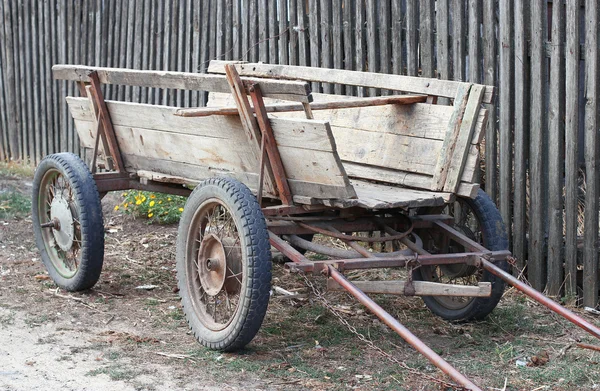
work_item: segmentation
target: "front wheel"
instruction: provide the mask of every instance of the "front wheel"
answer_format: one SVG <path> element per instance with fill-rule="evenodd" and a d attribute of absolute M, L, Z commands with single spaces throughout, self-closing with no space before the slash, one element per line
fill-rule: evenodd
<path fill-rule="evenodd" d="M 37 246 L 50 276 L 57 285 L 68 291 L 78 291 L 91 288 L 98 280 L 102 269 L 104 252 L 104 226 L 100 199 L 95 182 L 85 163 L 77 156 L 71 153 L 60 153 L 46 156 L 37 167 L 33 182 L 32 213 L 33 229 Z"/>
<path fill-rule="evenodd" d="M 485 298 L 433 296 L 427 296 L 421 297 L 428 308 L 435 314 L 447 320 L 458 321 L 480 320 L 487 316 L 495 308 L 502 296 L 505 286 L 504 281 L 488 272 L 481 269 L 463 264 L 447 265 L 422 266 L 414 270 L 413 279 L 450 284 L 476 285 L 480 282 L 492 282 L 492 296 Z M 459 198 L 453 203 L 448 205 L 441 211 L 437 211 L 454 217 L 454 228 L 473 240 L 481 244 L 491 251 L 508 250 L 508 237 L 500 214 L 493 201 L 483 190 L 479 190 L 476 199 Z M 418 233 L 423 240 L 425 249 L 431 252 L 457 253 L 466 251 L 464 247 L 451 240 L 447 243 L 443 243 L 438 237 L 433 237 L 430 231 L 422 231 Z M 507 271 L 509 267 L 505 259 L 494 264 Z"/>
<path fill-rule="evenodd" d="M 257 200 L 247 187 L 236 180 L 225 178 L 208 179 L 193 190 L 187 202 L 180 220 L 177 244 L 177 275 L 183 309 L 190 327 L 199 342 L 212 349 L 230 351 L 242 348 L 252 340 L 261 326 L 268 306 L 271 277 L 271 254 L 266 222 Z"/>

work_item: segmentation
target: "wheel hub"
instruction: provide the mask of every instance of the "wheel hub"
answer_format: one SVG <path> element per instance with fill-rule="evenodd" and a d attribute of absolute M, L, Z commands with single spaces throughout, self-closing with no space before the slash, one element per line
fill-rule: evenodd
<path fill-rule="evenodd" d="M 62 194 L 57 194 L 53 199 L 51 205 L 50 214 L 51 220 L 56 223 L 52 229 L 55 240 L 57 244 L 63 251 L 67 251 L 71 249 L 74 241 L 74 221 L 69 203 Z"/>
<path fill-rule="evenodd" d="M 200 281 L 205 292 L 210 296 L 215 296 L 220 292 L 224 285 L 227 272 L 226 254 L 222 242 L 213 234 L 209 234 L 204 237 L 199 248 L 197 262 Z"/>

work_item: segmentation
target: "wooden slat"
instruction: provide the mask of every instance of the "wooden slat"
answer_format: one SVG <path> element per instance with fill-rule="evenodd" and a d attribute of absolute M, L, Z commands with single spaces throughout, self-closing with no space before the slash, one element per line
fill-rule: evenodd
<path fill-rule="evenodd" d="M 378 31 L 377 16 L 377 0 L 365 0 L 366 14 L 366 35 L 367 57 L 367 70 L 373 73 L 379 71 L 379 65 L 380 53 L 377 45 L 378 41 L 376 36 Z M 368 90 L 369 96 L 375 96 L 381 93 L 375 88 L 371 88 Z"/>
<path fill-rule="evenodd" d="M 394 74 L 403 74 L 403 59 L 402 38 L 403 24 L 402 5 L 400 0 L 392 0 L 391 9 L 391 34 L 392 38 L 391 49 L 392 70 Z M 345 69 L 351 69 L 350 67 Z"/>
<path fill-rule="evenodd" d="M 213 91 L 218 92 L 230 92 L 225 76 L 182 72 L 152 71 L 124 69 L 89 67 L 70 65 L 56 65 L 52 68 L 55 79 L 89 82 L 88 73 L 97 71 L 101 84 L 119 84 L 135 86 Z M 282 99 L 303 102 L 310 102 L 310 96 L 307 83 L 296 81 L 270 80 L 251 78 L 242 78 L 245 83 L 252 82 L 259 83 L 264 92 L 265 96 Z"/>
<path fill-rule="evenodd" d="M 311 110 L 327 110 L 348 108 L 367 107 L 379 106 L 392 104 L 397 105 L 410 105 L 421 102 L 425 102 L 426 97 L 419 95 L 401 95 L 403 96 L 389 97 L 360 98 L 351 100 L 332 101 L 324 102 L 314 102 L 310 104 Z M 238 115 L 237 107 L 232 106 L 228 107 L 221 107 L 209 107 L 178 110 L 175 115 L 186 117 L 196 117 L 214 115 Z M 305 106 L 300 104 L 272 104 L 265 107 L 268 112 L 282 112 L 305 111 Z"/>
<path fill-rule="evenodd" d="M 308 31 L 306 19 L 306 12 L 305 8 L 306 2 L 302 0 L 297 0 L 297 7 L 298 29 L 298 48 L 299 56 L 298 65 L 305 66 L 309 64 L 308 59 L 309 59 L 308 42 Z"/>
<path fill-rule="evenodd" d="M 478 116 L 484 93 L 484 88 L 479 85 L 475 85 L 470 89 L 469 97 L 462 120 L 459 133 L 454 147 L 452 150 L 452 156 L 448 168 L 445 183 L 443 189 L 448 192 L 455 192 L 460 182 L 469 151 Z"/>
<path fill-rule="evenodd" d="M 288 0 L 277 0 L 278 18 L 278 32 L 279 36 L 278 49 L 278 63 L 285 64 L 289 64 L 289 51 L 290 24 L 288 21 Z M 294 5 L 292 4 L 291 8 L 295 9 Z"/>
<path fill-rule="evenodd" d="M 513 21 L 512 14 L 513 2 L 509 0 L 501 0 L 499 4 L 500 8 L 499 22 L 500 34 L 500 43 L 499 47 L 500 65 L 499 79 L 500 87 L 500 109 L 499 136 L 500 140 L 499 147 L 499 190 L 499 208 L 502 218 L 505 223 L 507 234 L 510 240 L 512 228 L 510 223 L 511 219 L 511 202 L 513 190 L 512 183 L 512 131 L 513 111 L 511 89 L 513 76 L 512 39 L 512 31 Z M 540 83 L 545 83 L 544 79 L 541 79 Z"/>
<path fill-rule="evenodd" d="M 354 70 L 354 58 L 356 45 L 353 39 L 355 26 L 353 24 L 353 9 L 352 5 L 354 2 L 350 0 L 342 0 L 343 2 L 342 28 L 343 38 L 343 68 L 347 70 Z M 346 86 L 345 91 L 346 95 L 356 95 L 354 86 Z"/>
<path fill-rule="evenodd" d="M 514 270 L 515 274 L 521 273 L 525 266 L 527 247 L 527 236 L 526 221 L 527 217 L 526 190 L 527 183 L 526 179 L 528 147 L 529 119 L 528 111 L 529 105 L 529 68 L 527 27 L 529 22 L 526 15 L 528 7 L 524 2 L 516 2 L 515 7 L 515 29 L 514 33 L 515 47 L 513 62 L 514 62 L 515 72 L 514 86 L 520 86 L 515 91 L 514 169 L 514 179 L 513 235 L 513 253 L 517 261 L 517 270 Z M 496 145 L 495 132 L 486 135 L 486 143 L 493 146 L 493 150 L 488 150 L 486 156 L 486 177 L 490 178 L 490 174 L 494 175 L 491 179 L 494 180 L 492 190 L 495 190 Z M 487 18 L 491 18 L 489 7 L 485 7 Z M 494 121 L 490 121 L 490 126 L 495 126 Z M 485 34 L 489 38 L 492 32 Z M 486 66 L 487 71 L 491 68 Z"/>
<path fill-rule="evenodd" d="M 496 36 L 496 8 L 494 2 L 483 2 L 483 41 L 482 46 L 484 66 L 483 71 L 483 84 L 494 86 L 496 82 L 496 69 L 497 65 L 496 52 L 497 43 Z M 486 106 L 489 111 L 489 115 L 490 119 L 486 128 L 485 173 L 485 185 L 486 191 L 494 201 L 496 199 L 497 189 L 496 183 L 497 179 L 496 171 L 497 167 L 496 150 L 496 105 L 495 102 Z M 517 26 L 515 22 L 515 53 L 517 45 Z M 515 11 L 521 7 L 522 2 L 515 5 Z M 521 63 L 526 62 L 524 58 Z"/>
<path fill-rule="evenodd" d="M 491 283 L 487 282 L 480 283 L 476 286 L 450 284 L 446 284 L 424 281 L 411 281 L 415 296 L 448 296 L 457 297 L 461 296 L 470 297 L 489 297 L 492 291 Z M 379 281 L 361 281 L 353 280 L 352 284 L 365 293 L 404 295 L 406 281 L 397 280 Z M 335 291 L 345 291 L 340 285 L 332 279 L 328 279 L 327 284 L 327 289 Z"/>
<path fill-rule="evenodd" d="M 544 48 L 543 43 L 546 38 L 547 10 L 547 0 L 533 0 L 531 4 L 531 73 L 530 138 L 530 151 L 529 156 L 530 168 L 529 172 L 530 186 L 529 240 L 528 263 L 528 278 L 533 287 L 540 291 L 544 289 L 546 278 L 546 267 L 544 254 L 545 228 L 545 222 L 547 214 L 545 185 L 544 142 L 547 126 L 546 116 L 539 114 L 545 112 L 546 81 L 546 69 Z"/>
<path fill-rule="evenodd" d="M 342 0 L 332 0 L 332 5 L 331 9 L 332 15 L 332 27 L 331 31 L 332 39 L 332 51 L 333 59 L 332 64 L 335 69 L 344 69 L 344 53 L 342 47 L 344 43 L 344 38 L 342 34 Z M 337 83 L 334 87 L 335 94 L 343 94 L 344 90 L 343 86 Z"/>
<path fill-rule="evenodd" d="M 585 156 L 586 178 L 584 247 L 583 255 L 583 305 L 594 308 L 598 303 L 598 231 L 599 219 L 598 212 L 600 191 L 599 184 L 598 156 L 599 152 L 597 131 L 600 124 L 598 113 L 598 96 L 600 92 L 599 81 L 600 74 L 598 70 L 600 66 L 598 32 L 598 1 L 586 0 L 585 5 L 586 24 L 585 28 L 586 46 L 586 88 L 585 97 L 586 101 L 585 120 Z"/>
<path fill-rule="evenodd" d="M 320 49 L 319 26 L 318 14 L 319 2 L 315 0 L 307 0 L 308 6 L 307 12 L 309 25 L 310 53 L 310 67 L 320 67 Z M 320 85 L 316 82 L 312 82 L 312 91 L 319 92 L 320 90 Z M 210 64 L 209 67 L 209 72 L 214 72 L 210 70 Z M 237 72 L 240 72 L 239 68 Z"/>
<path fill-rule="evenodd" d="M 420 0 L 420 35 L 421 61 L 422 75 L 425 77 L 431 78 L 435 76 L 434 49 L 434 34 L 435 12 L 435 0 Z"/>
<path fill-rule="evenodd" d="M 472 15 L 476 10 L 472 3 L 478 4 L 479 2 L 475 0 L 469 1 L 468 13 L 469 17 L 468 24 L 465 16 L 466 4 L 464 0 L 452 0 L 452 11 L 453 33 L 452 42 L 453 80 L 466 81 L 466 66 L 465 62 L 466 58 L 467 28 L 469 35 L 469 49 L 472 50 L 472 43 L 476 48 L 478 44 L 479 24 L 473 24 Z M 477 31 L 476 41 L 471 40 L 472 35 Z M 470 82 L 479 82 L 475 80 L 469 79 Z M 471 60 L 471 53 L 469 53 L 469 60 Z"/>
<path fill-rule="evenodd" d="M 449 39 L 450 35 L 449 28 L 449 0 L 436 0 L 436 20 L 437 54 L 437 77 L 446 80 L 450 80 L 450 43 Z"/>
<path fill-rule="evenodd" d="M 577 89 L 566 88 L 565 129 L 565 274 L 566 278 L 565 289 L 565 294 L 575 298 L 577 292 L 577 249 L 578 203 L 579 147 L 579 94 Z M 579 81 L 580 55 L 580 4 L 576 2 L 569 2 L 566 6 L 566 86 L 578 85 Z"/>
<path fill-rule="evenodd" d="M 319 16 L 320 48 L 321 61 L 320 66 L 326 68 L 333 68 L 331 29 L 331 0 L 319 0 Z M 321 85 L 324 93 L 333 93 L 333 86 L 325 83 Z"/>
<path fill-rule="evenodd" d="M 481 2 L 476 0 L 469 0 L 468 19 L 469 20 L 468 39 L 469 78 L 468 80 L 473 83 L 479 83 L 482 81 L 481 72 L 481 65 L 482 55 L 481 50 L 480 27 L 482 20 L 482 8 L 485 2 Z M 464 51 L 460 53 L 464 55 Z"/>
<path fill-rule="evenodd" d="M 550 77 L 552 81 L 550 85 L 549 108 L 549 132 L 548 147 L 549 165 L 548 169 L 549 187 L 549 199 L 548 204 L 549 212 L 548 251 L 548 262 L 547 287 L 548 295 L 559 296 L 564 279 L 563 259 L 563 194 L 564 172 L 564 130 L 563 121 L 565 113 L 565 106 L 564 102 L 565 92 L 564 48 L 563 43 L 565 39 L 565 11 L 562 5 L 554 3 L 552 10 L 552 51 Z"/>
<path fill-rule="evenodd" d="M 407 74 L 410 76 L 417 76 L 419 67 L 418 60 L 417 30 L 419 25 L 417 10 L 417 0 L 406 0 L 406 33 L 407 41 L 406 45 L 407 55 L 406 61 L 407 65 Z M 439 94 L 430 94 L 434 96 Z"/>
<path fill-rule="evenodd" d="M 468 86 L 460 89 L 457 94 L 454 101 L 454 111 L 448 125 L 446 136 L 444 140 L 444 144 L 437 159 L 433 182 L 431 190 L 442 190 L 445 184 L 449 166 L 456 141 L 458 135 L 460 130 L 461 121 L 465 111 L 471 88 Z"/>
<path fill-rule="evenodd" d="M 236 69 L 241 76 L 256 77 L 265 77 L 277 79 L 288 79 L 347 84 L 375 88 L 383 88 L 411 93 L 445 97 L 454 99 L 459 90 L 471 84 L 451 81 L 396 75 L 390 75 L 368 72 L 351 71 L 311 67 L 287 66 L 253 63 L 236 63 Z M 228 62 L 211 61 L 208 69 L 209 73 L 224 74 L 224 65 Z M 494 91 L 493 87 L 486 86 L 483 102 L 491 103 Z"/>
<path fill-rule="evenodd" d="M 258 173 L 258 160 L 252 151 L 243 130 L 239 117 L 223 116 L 188 118 L 172 116 L 178 108 L 109 101 L 107 103 L 126 167 L 131 156 L 150 158 L 165 161 L 171 160 L 186 164 L 197 164 L 223 172 Z M 302 119 L 271 119 L 271 125 L 276 138 L 292 191 L 299 195 L 330 198 L 350 198 L 354 196 L 352 188 L 347 186 L 347 178 L 335 152 L 335 143 L 327 122 Z M 67 98 L 69 107 L 77 125 L 77 129 L 86 147 L 94 147 L 94 119 L 89 103 L 85 98 Z M 135 169 L 162 172 L 155 164 L 150 168 L 136 165 Z M 198 179 L 198 176 L 180 175 L 171 171 L 163 173 Z"/>
<path fill-rule="evenodd" d="M 9 129 L 7 118 L 7 109 L 8 101 L 5 94 L 6 89 L 4 85 L 8 75 L 5 69 L 4 65 L 6 62 L 6 50 L 4 24 L 0 28 L 0 104 L 0 139 L 1 143 L 0 148 L 0 159 L 5 160 L 10 157 L 10 153 L 7 140 Z M 2 22 L 4 19 L 4 2 L 0 2 L 0 15 Z"/>

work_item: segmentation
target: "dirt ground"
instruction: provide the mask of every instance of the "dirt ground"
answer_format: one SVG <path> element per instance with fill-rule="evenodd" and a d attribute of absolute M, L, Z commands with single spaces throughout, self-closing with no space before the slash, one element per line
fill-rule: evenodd
<path fill-rule="evenodd" d="M 326 390 L 335 389 L 374 390 L 450 390 L 447 378 L 362 307 L 345 294 L 327 292 L 325 296 L 345 321 L 388 355 L 383 355 L 356 335 L 324 306 L 298 274 L 290 274 L 279 264 L 274 264 L 273 285 L 300 293 L 301 299 L 290 299 L 273 293 L 267 316 L 259 333 L 246 350 L 233 354 L 210 351 L 199 345 L 188 331 L 176 290 L 175 261 L 176 226 L 149 225 L 113 210 L 120 194 L 110 194 L 103 200 L 106 236 L 105 263 L 100 281 L 90 292 L 68 293 L 57 288 L 48 277 L 34 242 L 30 216 L 11 217 L 0 221 L 0 390 Z M 420 299 L 377 296 L 377 301 L 454 366 L 485 390 L 594 390 L 600 388 L 600 353 L 575 347 L 577 342 L 598 343 L 584 333 L 510 289 L 494 312 L 486 321 L 469 324 L 451 324 L 431 315 Z M 27 195 L 31 188 L 30 179 L 4 174 L 0 173 L 0 193 L 10 191 Z M 143 285 L 155 285 L 154 290 L 136 289 Z M 584 314 L 589 319 L 599 325 L 600 318 Z M 350 277 L 369 277 L 368 273 L 360 272 Z M 322 289 L 324 281 L 316 278 L 315 285 Z"/>

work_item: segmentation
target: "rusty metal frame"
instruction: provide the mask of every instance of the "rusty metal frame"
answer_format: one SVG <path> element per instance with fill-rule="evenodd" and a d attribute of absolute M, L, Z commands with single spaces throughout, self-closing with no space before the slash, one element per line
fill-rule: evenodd
<path fill-rule="evenodd" d="M 290 269 L 307 273 L 322 274 L 331 278 L 372 312 L 436 366 L 464 388 L 471 390 L 481 390 L 480 388 L 455 369 L 426 345 L 357 287 L 345 278 L 343 274 L 344 270 L 375 268 L 404 267 L 412 264 L 417 265 L 468 264 L 484 269 L 591 334 L 600 339 L 600 328 L 545 296 L 497 266 L 493 262 L 511 257 L 510 251 L 491 251 L 453 228 L 448 215 L 411 217 L 416 227 L 433 229 L 445 238 L 454 240 L 470 252 L 446 254 L 431 254 L 406 238 L 400 240 L 415 252 L 415 256 L 405 255 L 390 257 L 377 257 L 367 251 L 359 251 L 359 246 L 355 241 L 347 243 L 362 255 L 362 258 L 344 259 L 325 261 L 311 261 L 274 232 L 283 232 L 296 234 L 305 233 L 302 229 L 306 229 L 292 221 L 270 223 L 269 228 L 270 243 L 292 261 L 285 265 Z M 391 227 L 390 219 L 373 216 L 352 223 L 327 220 L 320 222 L 332 232 L 340 232 L 334 226 L 343 227 L 342 231 L 349 232 L 384 230 L 388 235 L 399 235 L 398 231 Z"/>

